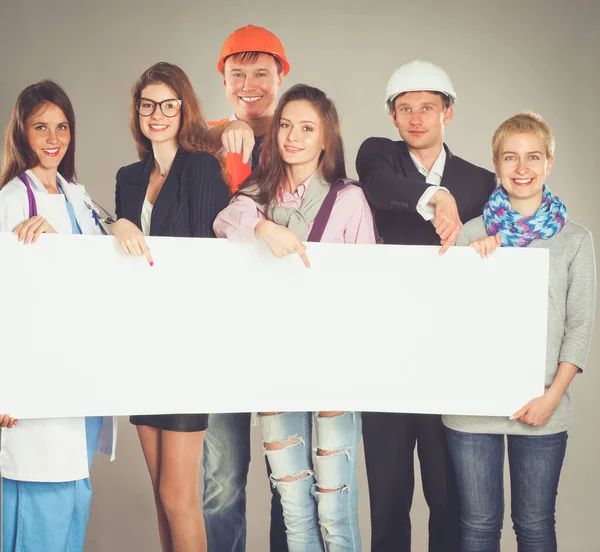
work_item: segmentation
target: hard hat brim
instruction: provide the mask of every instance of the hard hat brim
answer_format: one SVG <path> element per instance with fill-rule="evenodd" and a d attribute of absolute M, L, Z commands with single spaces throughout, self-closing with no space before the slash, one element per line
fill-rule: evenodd
<path fill-rule="evenodd" d="M 263 54 L 271 55 L 275 58 L 281 63 L 282 67 L 282 73 L 284 76 L 288 74 L 290 70 L 290 65 L 287 59 L 283 58 L 279 55 L 273 52 L 268 51 L 256 50 L 248 50 L 253 51 Z M 245 53 L 246 52 L 233 52 L 228 54 L 220 59 L 217 65 L 218 72 L 223 74 L 226 59 L 234 55 Z"/>
<path fill-rule="evenodd" d="M 417 87 L 419 88 L 407 89 L 402 91 L 391 95 L 385 100 L 384 108 L 391 114 L 391 105 L 396 98 L 401 95 L 410 92 L 421 92 L 419 91 L 434 92 L 441 93 L 449 99 L 451 105 L 457 104 L 457 99 L 456 95 L 435 88 Z"/>

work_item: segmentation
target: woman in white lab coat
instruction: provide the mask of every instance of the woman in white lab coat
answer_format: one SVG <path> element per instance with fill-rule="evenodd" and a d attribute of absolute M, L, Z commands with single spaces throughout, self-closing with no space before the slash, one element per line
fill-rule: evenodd
<path fill-rule="evenodd" d="M 17 420 L 6 414 L 0 414 L 0 474 L 2 478 L 2 552 L 38 551 L 51 552 L 83 551 L 91 497 L 89 469 L 96 450 L 112 456 L 116 437 L 116 418 L 104 417 Z M 51 81 L 42 81 L 24 89 L 19 96 L 5 135 L 4 156 L 0 181 L 0 232 L 15 232 L 17 239 L 25 244 L 35 243 L 42 233 L 87 234 L 105 233 L 90 199 L 83 186 L 74 181 L 75 120 L 71 102 L 60 86 Z"/>

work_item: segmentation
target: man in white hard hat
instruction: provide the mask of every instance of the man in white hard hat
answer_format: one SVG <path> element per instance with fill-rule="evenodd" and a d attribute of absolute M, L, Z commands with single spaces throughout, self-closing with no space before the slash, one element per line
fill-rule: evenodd
<path fill-rule="evenodd" d="M 394 72 L 388 83 L 385 105 L 402 140 L 394 141 L 384 138 L 369 138 L 360 147 L 356 163 L 357 171 L 367 197 L 376 212 L 377 226 L 385 244 L 441 245 L 440 254 L 455 242 L 463 222 L 481 215 L 484 206 L 495 186 L 494 174 L 453 155 L 444 143 L 444 128 L 452 120 L 457 96 L 450 78 L 441 68 L 431 63 L 417 60 L 404 65 Z M 424 495 L 430 509 L 429 530 L 429 552 L 459 552 L 459 509 L 456 485 L 447 446 L 445 430 L 439 415 L 363 413 L 363 436 L 371 506 L 372 552 L 409 552 L 411 544 L 410 512 L 414 487 L 414 449 L 416 444 L 420 462 Z M 434 341 L 436 329 L 443 328 L 443 313 L 432 313 L 430 334 Z M 440 288 L 430 292 L 447 292 L 440 281 Z"/>

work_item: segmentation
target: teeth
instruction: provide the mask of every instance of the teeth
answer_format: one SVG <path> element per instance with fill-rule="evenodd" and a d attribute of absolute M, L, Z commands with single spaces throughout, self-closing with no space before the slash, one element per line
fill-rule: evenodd
<path fill-rule="evenodd" d="M 159 130 L 162 130 L 167 128 L 167 125 L 150 125 L 151 128 Z"/>
<path fill-rule="evenodd" d="M 251 103 L 256 101 L 260 99 L 260 97 L 240 97 L 241 100 L 246 102 Z"/>
<path fill-rule="evenodd" d="M 533 180 L 531 179 L 514 179 L 516 183 L 521 184 L 526 184 L 531 182 Z"/>
<path fill-rule="evenodd" d="M 59 148 L 55 148 L 51 149 L 45 149 L 44 151 L 50 154 L 54 154 L 58 152 L 59 150 Z"/>

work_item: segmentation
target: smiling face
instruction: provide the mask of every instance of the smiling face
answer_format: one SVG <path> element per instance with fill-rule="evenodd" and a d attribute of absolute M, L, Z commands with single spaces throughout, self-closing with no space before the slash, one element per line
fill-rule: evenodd
<path fill-rule="evenodd" d="M 71 135 L 69 124 L 63 111 L 56 104 L 46 103 L 32 115 L 27 122 L 27 136 L 29 145 L 39 160 L 39 166 L 45 169 L 57 169 L 65 155 L 69 146 Z"/>
<path fill-rule="evenodd" d="M 279 73 L 277 65 L 273 56 L 266 54 L 260 54 L 254 62 L 239 62 L 230 57 L 225 61 L 224 70 L 224 84 L 227 98 L 233 108 L 238 119 L 246 122 L 250 120 L 272 115 L 275 109 L 277 93 L 283 81 L 283 74 Z"/>
<path fill-rule="evenodd" d="M 280 118 L 278 136 L 279 153 L 284 162 L 290 165 L 298 167 L 303 166 L 311 173 L 317 169 L 321 153 L 325 147 L 325 139 L 322 121 L 320 116 L 311 103 L 305 100 L 294 100 L 285 105 Z"/>
<path fill-rule="evenodd" d="M 519 133 L 505 136 L 499 145 L 497 157 L 493 160 L 496 173 L 507 193 L 511 205 L 515 208 L 515 204 L 534 203 L 541 204 L 542 198 L 542 188 L 547 176 L 551 173 L 554 157 L 547 155 L 544 140 L 532 133 Z"/>
<path fill-rule="evenodd" d="M 140 128 L 143 134 L 153 143 L 163 143 L 171 141 L 177 142 L 177 137 L 181 122 L 181 110 L 173 117 L 167 117 L 162 113 L 161 108 L 157 105 L 153 113 L 149 116 L 143 116 L 138 114 Z M 140 94 L 140 99 L 147 99 L 151 100 L 157 104 L 166 100 L 173 99 L 180 99 L 170 87 L 163 83 L 151 84 L 143 88 Z M 182 104 L 181 109 L 186 109 Z M 167 106 L 168 102 L 162 105 Z"/>
<path fill-rule="evenodd" d="M 443 141 L 445 126 L 453 119 L 453 106 L 445 107 L 441 96 L 433 92 L 423 91 L 403 93 L 395 99 L 392 114 L 393 121 L 398 130 L 401 137 L 412 150 L 421 150 L 441 148 Z"/>

